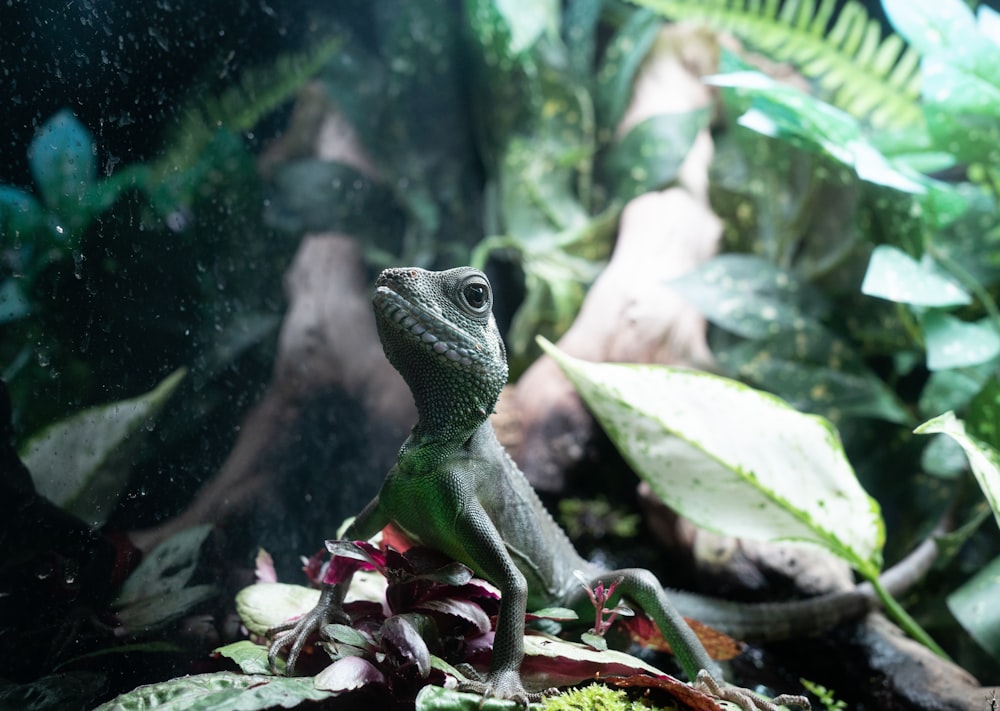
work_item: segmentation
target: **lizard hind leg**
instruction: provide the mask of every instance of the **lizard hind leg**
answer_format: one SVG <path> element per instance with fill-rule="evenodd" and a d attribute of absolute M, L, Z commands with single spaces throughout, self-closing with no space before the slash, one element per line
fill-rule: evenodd
<path fill-rule="evenodd" d="M 633 568 L 601 573 L 590 581 L 591 590 L 602 582 L 605 586 L 617 580 L 616 595 L 608 603 L 614 605 L 618 596 L 636 605 L 655 622 L 661 633 L 670 645 L 678 662 L 691 683 L 700 690 L 735 704 L 745 711 L 777 711 L 779 704 L 810 709 L 809 701 L 802 696 L 782 695 L 772 702 L 749 691 L 726 683 L 719 666 L 710 656 L 701 641 L 670 601 L 666 592 L 656 577 L 648 569 Z"/>

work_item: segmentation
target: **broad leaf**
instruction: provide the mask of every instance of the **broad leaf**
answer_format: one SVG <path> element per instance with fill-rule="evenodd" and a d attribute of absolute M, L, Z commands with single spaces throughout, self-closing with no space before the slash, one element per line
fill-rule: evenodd
<path fill-rule="evenodd" d="M 699 131 L 708 124 L 709 113 L 705 108 L 685 113 L 655 115 L 636 125 L 617 143 L 613 145 L 608 154 L 604 166 L 614 193 L 619 199 L 626 201 L 646 192 L 664 189 L 677 179 L 680 169 Z"/>
<path fill-rule="evenodd" d="M 215 673 L 180 677 L 165 682 L 138 687 L 98 707 L 95 711 L 144 711 L 153 708 L 163 711 L 255 711 L 274 708 L 295 708 L 307 701 L 320 701 L 336 696 L 334 692 L 316 688 L 312 677 L 283 677 L 219 672 Z"/>
<path fill-rule="evenodd" d="M 31 473 L 37 492 L 95 527 L 102 525 L 111 514 L 129 476 L 131 463 L 128 455 L 149 431 L 149 426 L 183 378 L 186 371 L 182 369 L 173 373 L 151 391 L 136 398 L 91 408 L 47 428 L 30 438 L 19 455 Z"/>
<path fill-rule="evenodd" d="M 772 337 L 742 343 L 718 354 L 719 363 L 725 367 L 728 374 L 777 395 L 799 410 L 821 415 L 836 423 L 846 417 L 873 417 L 912 426 L 913 418 L 892 389 L 871 371 L 847 341 L 837 337 L 816 323 L 810 327 L 785 329 Z"/>
<path fill-rule="evenodd" d="M 538 0 L 526 3 L 518 0 L 496 0 L 496 7 L 506 22 L 510 31 L 510 42 L 509 51 L 513 54 L 521 53 L 532 46 L 543 33 L 558 33 L 560 12 L 559 3 L 552 0 Z"/>
<path fill-rule="evenodd" d="M 825 419 L 797 412 L 780 399 L 728 379 L 704 373 L 663 366 L 589 363 L 571 357 L 544 341 L 541 347 L 557 361 L 613 441 L 635 470 L 667 504 L 700 525 L 723 534 L 767 540 L 804 540 L 823 546 L 847 560 L 866 577 L 878 576 L 885 531 L 877 503 L 862 490 L 846 457 L 835 429 Z"/>
<path fill-rule="evenodd" d="M 386 680 L 384 675 L 374 664 L 360 656 L 345 656 L 334 662 L 314 677 L 314 681 L 316 688 L 338 693 L 358 689 L 370 684 L 384 684 Z"/>
<path fill-rule="evenodd" d="M 973 366 L 988 362 L 1000 355 L 1000 336 L 994 323 L 989 318 L 976 322 L 966 322 L 937 310 L 931 310 L 924 314 L 922 322 L 927 352 L 927 368 L 932 371 Z"/>
<path fill-rule="evenodd" d="M 888 19 L 896 31 L 924 56 L 948 56 L 953 63 L 984 77 L 995 76 L 995 69 L 1000 57 L 1000 49 L 981 32 L 969 7 L 961 0 L 883 0 L 882 4 Z"/>
<path fill-rule="evenodd" d="M 31 305 L 16 278 L 7 278 L 0 281 L 0 325 L 26 317 L 31 311 Z"/>
<path fill-rule="evenodd" d="M 816 291 L 791 271 L 780 269 L 767 259 L 754 255 L 730 253 L 717 256 L 684 275 L 669 282 L 685 299 L 691 302 L 714 324 L 746 338 L 765 338 L 785 328 L 798 327 L 827 311 L 828 307 Z"/>
<path fill-rule="evenodd" d="M 980 646 L 996 659 L 1000 661 L 1000 605 L 996 605 L 1000 578 L 1000 558 L 995 558 L 947 598 L 948 607 L 964 628 Z"/>
<path fill-rule="evenodd" d="M 201 546 L 212 528 L 208 523 L 178 532 L 158 545 L 141 563 L 125 582 L 115 602 L 116 606 L 124 606 L 142 599 L 150 598 L 165 593 L 179 591 L 185 587 L 194 571 L 199 558 Z"/>
<path fill-rule="evenodd" d="M 116 616 L 122 626 L 122 631 L 128 634 L 139 634 L 160 628 L 190 612 L 192 608 L 215 597 L 219 590 L 212 584 L 202 584 L 164 593 L 137 601 L 117 611 Z"/>
<path fill-rule="evenodd" d="M 33 196 L 22 190 L 6 185 L 0 185 L 0 235 L 4 235 L 5 249 L 8 245 L 7 240 L 13 241 L 14 236 L 27 237 L 32 232 L 43 224 L 46 218 L 45 211 Z"/>
<path fill-rule="evenodd" d="M 1000 376 L 993 374 L 971 400 L 965 415 L 968 432 L 986 444 L 996 449 L 1000 449 Z"/>
<path fill-rule="evenodd" d="M 873 250 L 861 289 L 862 293 L 896 302 L 919 306 L 940 307 L 964 305 L 971 303 L 971 298 L 967 292 L 944 275 L 928 261 L 920 262 L 896 247 L 889 245 L 879 245 Z"/>
<path fill-rule="evenodd" d="M 433 685 L 428 685 L 420 690 L 415 701 L 415 711 L 518 711 L 523 708 L 511 700 L 502 700 L 495 698 L 486 698 L 481 695 L 467 692 L 462 692 Z M 440 660 L 435 660 L 435 667 L 440 666 Z"/>
<path fill-rule="evenodd" d="M 1000 86 L 950 63 L 949 55 L 925 58 L 922 72 L 925 107 L 928 128 L 936 144 L 946 148 L 960 161 L 997 163 L 1000 158 Z"/>
<path fill-rule="evenodd" d="M 609 41 L 596 74 L 596 85 L 594 91 L 594 103 L 601 125 L 611 127 L 618 125 L 632 96 L 635 76 L 662 29 L 662 19 L 648 10 L 639 10 L 634 12 Z"/>
<path fill-rule="evenodd" d="M 859 179 L 907 192 L 922 194 L 925 189 L 918 176 L 891 162 L 863 135 L 859 121 L 841 110 L 801 91 L 754 71 L 741 71 L 706 78 L 707 83 L 746 92 L 752 97 L 751 108 L 738 119 L 740 125 L 767 136 L 778 138 L 804 150 L 825 155 L 855 171 Z"/>
<path fill-rule="evenodd" d="M 85 198 L 97 175 L 97 152 L 91 134 L 73 115 L 69 110 L 62 110 L 43 124 L 29 147 L 28 158 L 33 177 L 46 205 L 67 218 Z"/>
<path fill-rule="evenodd" d="M 317 604 L 320 594 L 318 589 L 282 583 L 258 583 L 242 589 L 236 596 L 236 610 L 240 619 L 250 632 L 264 636 L 268 630 L 293 618 L 297 618 L 307 613 Z"/>
<path fill-rule="evenodd" d="M 427 645 L 418 628 L 408 615 L 395 615 L 390 617 L 383 623 L 381 639 L 384 651 L 389 652 L 396 668 L 401 669 L 407 668 L 415 670 L 418 677 L 425 680 L 430 672 L 430 655 Z"/>
<path fill-rule="evenodd" d="M 248 640 L 241 640 L 216 649 L 213 652 L 229 659 L 238 665 L 244 674 L 271 674 L 268 656 L 268 647 L 256 644 Z M 283 660 L 278 659 L 279 665 L 283 664 Z"/>
<path fill-rule="evenodd" d="M 995 516 L 998 526 L 1000 526 L 1000 452 L 967 433 L 964 423 L 956 417 L 954 413 L 949 411 L 920 425 L 914 432 L 918 434 L 942 433 L 951 437 L 961 446 L 969 460 L 973 473 L 983 492 Z"/>

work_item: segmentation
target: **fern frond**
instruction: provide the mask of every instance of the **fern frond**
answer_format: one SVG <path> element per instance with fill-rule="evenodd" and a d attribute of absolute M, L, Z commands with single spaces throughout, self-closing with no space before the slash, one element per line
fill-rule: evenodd
<path fill-rule="evenodd" d="M 714 29 L 727 31 L 776 60 L 794 64 L 804 76 L 815 81 L 830 102 L 876 128 L 901 128 L 917 124 L 923 116 L 919 104 L 919 55 L 894 34 L 882 39 L 881 27 L 856 0 L 849 0 L 835 17 L 836 0 L 757 0 L 631 0 L 634 4 L 649 8 L 673 20 L 687 19 L 700 21 Z"/>
<path fill-rule="evenodd" d="M 198 96 L 181 113 L 182 118 L 171 133 L 165 153 L 157 163 L 154 173 L 162 178 L 169 174 L 182 173 L 196 166 L 217 130 L 224 129 L 236 134 L 250 131 L 260 120 L 292 98 L 307 81 L 318 73 L 342 46 L 342 39 L 334 36 L 304 51 L 280 56 L 267 65 L 247 69 L 237 82 L 217 96 Z"/>

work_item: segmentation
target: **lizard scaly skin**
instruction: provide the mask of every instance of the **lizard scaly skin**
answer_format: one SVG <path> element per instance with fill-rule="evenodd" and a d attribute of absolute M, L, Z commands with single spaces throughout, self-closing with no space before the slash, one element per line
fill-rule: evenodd
<path fill-rule="evenodd" d="M 774 704 L 722 683 L 719 668 L 671 602 L 654 574 L 642 569 L 603 571 L 583 559 L 543 506 L 533 489 L 498 441 L 488 417 L 508 376 L 505 349 L 492 314 L 492 291 L 484 274 L 469 267 L 436 272 L 413 268 L 388 269 L 378 277 L 373 301 L 379 335 L 387 358 L 406 380 L 416 403 L 418 420 L 376 497 L 355 519 L 343 536 L 348 539 L 368 539 L 391 522 L 421 544 L 431 546 L 464 563 L 502 591 L 490 670 L 484 681 L 466 681 L 460 688 L 489 696 L 515 700 L 524 705 L 540 696 L 526 691 L 520 678 L 526 610 L 559 605 L 577 607 L 586 594 L 573 571 L 580 571 L 595 584 L 619 581 L 616 592 L 654 619 L 689 679 L 750 711 L 775 709 Z M 309 634 L 330 621 L 345 619 L 341 607 L 348 582 L 324 588 L 318 606 L 295 623 L 280 627 L 268 653 L 273 664 L 280 650 L 289 646 L 288 668 L 292 667 Z M 780 697 L 774 701 L 809 707 L 801 697 Z"/>

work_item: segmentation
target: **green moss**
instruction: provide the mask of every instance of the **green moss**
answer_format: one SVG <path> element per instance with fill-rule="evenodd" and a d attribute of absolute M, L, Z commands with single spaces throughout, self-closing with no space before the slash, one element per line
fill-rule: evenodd
<path fill-rule="evenodd" d="M 593 684 L 588 686 L 572 690 L 554 697 L 547 698 L 541 705 L 542 711 L 648 711 L 657 708 L 639 701 L 631 701 L 625 692 L 620 690 L 614 690 L 601 684 Z"/>

